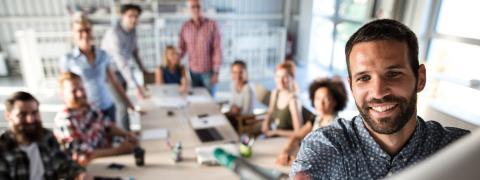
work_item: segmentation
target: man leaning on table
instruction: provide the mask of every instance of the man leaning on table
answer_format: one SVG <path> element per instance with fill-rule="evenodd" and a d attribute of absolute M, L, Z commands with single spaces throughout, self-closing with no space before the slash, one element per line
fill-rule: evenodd
<path fill-rule="evenodd" d="M 104 115 L 101 111 L 88 104 L 86 93 L 82 80 L 79 75 L 69 72 L 61 73 L 59 80 L 61 90 L 60 91 L 65 103 L 65 107 L 55 116 L 55 127 L 54 131 L 55 135 L 62 146 L 72 157 L 76 161 L 81 165 L 85 165 L 95 158 L 118 155 L 127 153 L 131 153 L 138 144 L 138 141 L 133 133 L 124 131 L 116 126 L 112 121 L 108 120 L 109 117 Z M 111 140 L 113 136 L 118 136 L 123 138 L 122 143 L 117 147 L 112 147 Z"/>
<path fill-rule="evenodd" d="M 80 166 L 76 163 L 65 153 L 61 150 L 59 145 L 52 132 L 42 127 L 41 117 L 39 110 L 39 103 L 37 99 L 30 94 L 26 92 L 19 91 L 12 94 L 5 102 L 5 119 L 9 125 L 9 129 L 0 136 L 0 179 L 29 179 L 33 180 L 48 179 L 92 179 L 85 173 L 85 169 Z"/>
<path fill-rule="evenodd" d="M 373 21 L 365 25 L 352 35 L 346 45 L 346 55 L 350 87 L 360 115 L 355 117 L 350 121 L 340 118 L 328 127 L 318 129 L 310 134 L 303 140 L 300 151 L 292 167 L 292 176 L 296 179 L 379 179 L 397 172 L 428 157 L 469 132 L 458 128 L 444 128 L 436 121 L 425 121 L 416 114 L 417 93 L 421 92 L 425 86 L 426 80 L 426 70 L 424 65 L 419 65 L 418 56 L 418 44 L 416 36 L 409 28 L 397 21 L 383 19 Z"/>

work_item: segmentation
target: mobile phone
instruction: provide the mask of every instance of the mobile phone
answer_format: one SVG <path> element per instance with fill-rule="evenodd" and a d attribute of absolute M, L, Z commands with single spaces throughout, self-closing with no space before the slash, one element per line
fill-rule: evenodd
<path fill-rule="evenodd" d="M 109 164 L 107 168 L 110 169 L 117 170 L 121 170 L 126 167 L 124 166 L 126 165 L 116 163 L 113 163 Z"/>
<path fill-rule="evenodd" d="M 198 115 L 198 118 L 201 118 L 208 117 L 208 114 L 202 114 Z"/>

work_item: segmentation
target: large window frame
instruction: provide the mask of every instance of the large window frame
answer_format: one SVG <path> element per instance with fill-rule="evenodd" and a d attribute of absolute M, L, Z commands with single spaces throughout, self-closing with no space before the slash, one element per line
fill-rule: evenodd
<path fill-rule="evenodd" d="M 464 37 L 457 34 L 451 34 L 439 32 L 437 29 L 441 15 L 442 5 L 445 0 L 432 0 L 430 6 L 432 7 L 429 15 L 429 19 L 426 31 L 425 32 L 425 38 L 422 44 L 424 48 L 421 58 L 426 60 L 427 65 L 431 65 L 429 72 L 433 74 L 431 76 L 433 84 L 432 84 L 434 91 L 432 96 L 433 101 L 428 104 L 442 111 L 466 121 L 473 124 L 480 125 L 480 113 L 475 109 L 480 103 L 480 77 L 475 77 L 475 74 L 471 75 L 464 75 L 455 73 L 459 71 L 450 71 L 448 65 L 444 64 L 452 63 L 450 58 L 443 59 L 446 63 L 439 62 L 438 55 L 443 51 L 435 52 L 435 46 L 442 43 L 452 46 L 458 44 L 479 49 L 480 49 L 480 38 Z M 435 72 L 436 67 L 431 64 L 441 64 L 446 70 L 439 72 Z M 471 64 L 461 64 L 465 67 L 470 66 L 476 66 Z M 468 72 L 460 72 L 463 73 L 470 73 Z M 449 51 L 454 51 L 453 49 Z"/>
<path fill-rule="evenodd" d="M 332 25 L 333 28 L 330 35 L 328 39 L 313 39 L 310 42 L 308 59 L 309 63 L 313 63 L 321 67 L 330 72 L 341 75 L 347 75 L 346 64 L 344 54 L 344 44 L 337 44 L 343 41 L 341 35 L 346 35 L 339 32 L 339 25 L 345 24 L 359 27 L 374 17 L 374 11 L 376 4 L 377 0 L 366 0 L 368 4 L 367 5 L 366 15 L 365 19 L 360 20 L 352 18 L 347 17 L 343 17 L 340 13 L 341 9 L 341 3 L 346 0 L 335 0 L 334 10 L 333 14 L 317 14 L 312 11 L 312 26 L 313 28 L 314 18 L 320 19 L 323 21 L 329 21 Z M 319 59 L 313 55 L 317 47 L 313 47 L 314 41 L 322 41 L 327 40 L 332 44 L 329 47 L 329 54 L 327 59 Z M 312 36 L 315 32 L 312 28 L 310 33 Z M 352 31 L 348 36 L 350 36 L 355 31 Z M 316 8 L 313 5 L 312 8 Z M 316 0 L 313 3 L 314 5 Z"/>

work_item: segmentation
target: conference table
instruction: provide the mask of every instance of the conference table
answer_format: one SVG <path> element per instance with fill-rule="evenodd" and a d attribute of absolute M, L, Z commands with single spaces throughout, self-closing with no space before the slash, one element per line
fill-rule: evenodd
<path fill-rule="evenodd" d="M 163 131 L 167 131 L 169 141 L 173 144 L 180 141 L 182 145 L 182 161 L 174 162 L 170 148 L 166 144 L 166 138 L 154 139 L 145 138 L 140 141 L 141 146 L 145 149 L 145 166 L 139 167 L 135 165 L 135 160 L 133 154 L 124 155 L 95 159 L 87 166 L 87 170 L 92 176 L 144 179 L 239 179 L 233 172 L 226 168 L 218 165 L 205 165 L 197 163 L 195 148 L 200 147 L 206 147 L 224 144 L 234 144 L 234 147 L 239 147 L 239 138 L 235 131 L 226 118 L 220 111 L 220 108 L 205 88 L 193 88 L 185 95 L 178 93 L 178 86 L 174 85 L 153 85 L 148 87 L 151 96 L 140 103 L 141 108 L 147 113 L 141 116 L 139 122 L 134 120 L 131 123 L 134 129 L 144 134 L 148 131 L 152 132 Z M 287 173 L 289 172 L 289 167 L 278 166 L 274 163 L 276 155 L 278 154 L 286 140 L 285 138 L 270 138 L 272 139 L 257 140 L 252 149 L 253 153 L 251 157 L 246 160 L 256 165 Z M 225 122 L 215 124 L 215 127 L 223 137 L 223 140 L 205 143 L 202 143 L 192 127 L 191 118 L 205 114 L 209 116 L 224 117 L 220 120 Z M 106 168 L 113 163 L 125 165 L 125 168 L 119 170 Z"/>

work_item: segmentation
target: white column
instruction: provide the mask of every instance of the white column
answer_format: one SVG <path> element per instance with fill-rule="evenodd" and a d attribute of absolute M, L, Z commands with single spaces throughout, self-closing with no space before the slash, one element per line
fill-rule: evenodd
<path fill-rule="evenodd" d="M 29 90 L 34 91 L 40 91 L 40 85 L 45 79 L 43 71 L 41 59 L 38 50 L 37 38 L 34 30 L 30 30 L 26 30 L 18 31 L 15 34 L 17 41 L 19 49 L 20 61 L 20 65 L 23 78 L 26 85 Z"/>

